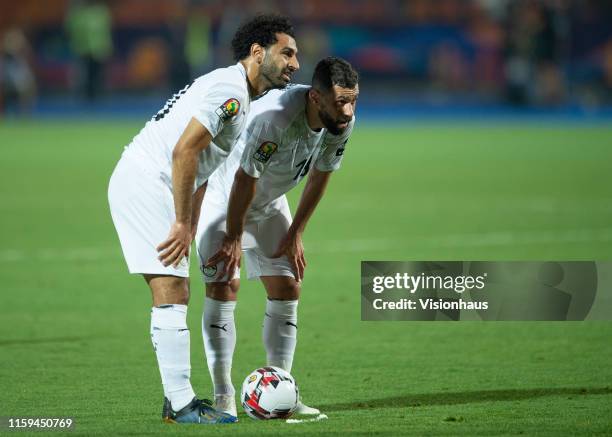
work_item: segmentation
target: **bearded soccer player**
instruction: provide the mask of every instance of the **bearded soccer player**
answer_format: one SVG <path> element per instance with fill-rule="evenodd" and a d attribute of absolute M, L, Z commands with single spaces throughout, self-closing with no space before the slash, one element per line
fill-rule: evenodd
<path fill-rule="evenodd" d="M 358 92 L 358 75 L 348 62 L 331 56 L 319 62 L 313 75 L 312 86 L 298 85 L 282 90 L 273 90 L 254 102 L 246 129 L 227 160 L 210 179 L 196 238 L 196 243 L 206 286 L 206 295 L 202 323 L 205 352 L 214 387 L 215 408 L 236 416 L 235 390 L 231 378 L 231 368 L 236 339 L 234 313 L 239 285 L 240 254 L 244 253 L 249 279 L 260 278 L 267 292 L 267 302 L 263 327 L 263 340 L 267 355 L 267 364 L 291 371 L 297 336 L 297 306 L 306 264 L 302 242 L 302 235 L 310 218 L 323 195 L 332 172 L 338 169 L 355 121 L 354 113 Z M 308 178 L 293 220 L 284 194 L 299 183 L 308 173 Z M 301 414 L 318 414 L 319 410 L 304 405 L 300 400 L 296 413 Z"/>
<path fill-rule="evenodd" d="M 252 99 L 270 89 L 285 87 L 299 66 L 293 28 L 287 18 L 275 15 L 260 15 L 240 27 L 231 42 L 237 64 L 229 67 L 218 69 L 198 78 L 172 97 L 126 148 L 111 177 L 108 193 L 111 213 L 130 273 L 143 275 L 152 292 L 151 335 L 160 371 L 164 394 L 163 420 L 172 423 L 229 423 L 237 420 L 235 416 L 218 412 L 207 402 L 196 398 L 190 380 L 190 334 L 185 320 L 189 295 L 189 249 L 195 235 L 201 203 L 205 192 L 207 179 L 229 154 L 245 126 Z"/>

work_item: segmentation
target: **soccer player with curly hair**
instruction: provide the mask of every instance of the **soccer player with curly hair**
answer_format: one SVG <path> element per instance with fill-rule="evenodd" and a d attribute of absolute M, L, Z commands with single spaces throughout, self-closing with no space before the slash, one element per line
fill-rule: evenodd
<path fill-rule="evenodd" d="M 190 335 L 186 322 L 187 305 L 189 300 L 189 249 L 196 233 L 200 209 L 208 178 L 228 156 L 245 126 L 252 99 L 270 89 L 285 87 L 299 66 L 293 27 L 286 17 L 270 14 L 258 16 L 242 25 L 231 42 L 237 64 L 215 70 L 196 79 L 169 99 L 165 105 L 144 127 L 126 148 L 111 177 L 108 193 L 111 213 L 130 274 L 142 274 L 152 293 L 151 336 L 158 362 L 165 398 L 163 412 L 163 421 L 178 423 L 226 423 L 236 421 L 236 417 L 217 411 L 208 403 L 196 397 L 190 381 Z"/>

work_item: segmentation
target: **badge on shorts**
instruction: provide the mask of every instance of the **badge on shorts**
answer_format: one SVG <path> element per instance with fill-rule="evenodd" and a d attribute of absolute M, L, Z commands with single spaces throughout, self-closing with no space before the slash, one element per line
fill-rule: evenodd
<path fill-rule="evenodd" d="M 217 108 L 215 112 L 223 122 L 227 121 L 229 119 L 239 113 L 240 108 L 240 104 L 238 100 L 234 98 L 230 98 Z"/>
<path fill-rule="evenodd" d="M 272 155 L 276 151 L 278 147 L 276 143 L 270 142 L 263 142 L 254 154 L 254 159 L 264 163 L 268 162 Z"/>
<path fill-rule="evenodd" d="M 217 272 L 217 267 L 216 265 L 208 266 L 204 266 L 204 264 L 201 268 L 201 269 L 203 273 L 206 277 L 213 277 Z"/>

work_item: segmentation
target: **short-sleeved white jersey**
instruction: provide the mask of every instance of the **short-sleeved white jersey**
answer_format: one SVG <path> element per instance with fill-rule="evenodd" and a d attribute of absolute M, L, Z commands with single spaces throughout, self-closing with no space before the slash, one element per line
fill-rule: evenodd
<path fill-rule="evenodd" d="M 206 196 L 212 196 L 215 202 L 227 204 L 236 171 L 240 165 L 246 173 L 258 179 L 256 187 L 256 193 L 247 215 L 247 220 L 256 220 L 270 216 L 276 212 L 284 194 L 297 185 L 313 165 L 320 171 L 336 171 L 340 166 L 346 144 L 352 131 L 355 119 L 353 118 L 343 133 L 337 136 L 330 134 L 325 128 L 314 132 L 308 125 L 305 110 L 309 86 L 301 85 L 294 85 L 282 90 L 272 90 L 254 102 L 247 121 L 247 126 L 227 160 L 215 172 L 209 180 Z"/>
<path fill-rule="evenodd" d="M 229 67 L 217 69 L 200 77 L 170 98 L 165 105 L 144 127 L 126 148 L 124 155 L 137 160 L 146 171 L 158 174 L 165 183 L 172 187 L 172 153 L 181 135 L 192 118 L 196 119 L 211 133 L 212 141 L 206 149 L 200 153 L 194 189 L 204 183 L 229 154 L 245 126 L 250 104 L 246 72 L 241 63 Z"/>

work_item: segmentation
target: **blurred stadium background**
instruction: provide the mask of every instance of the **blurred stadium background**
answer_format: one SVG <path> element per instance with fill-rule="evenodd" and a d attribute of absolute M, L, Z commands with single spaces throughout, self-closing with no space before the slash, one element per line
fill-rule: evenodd
<path fill-rule="evenodd" d="M 276 11 L 292 16 L 298 32 L 301 68 L 297 81 L 307 82 L 317 60 L 330 53 L 347 58 L 362 73 L 362 94 L 360 108 L 362 115 L 397 118 L 412 113 L 418 115 L 463 114 L 476 111 L 483 114 L 550 112 L 583 116 L 611 115 L 612 93 L 612 3 L 605 0 L 313 0 L 220 1 L 188 0 L 1 0 L 0 5 L 2 108 L 4 114 L 52 115 L 93 113 L 150 114 L 173 91 L 213 68 L 233 63 L 228 46 L 238 23 L 259 11 Z"/>

